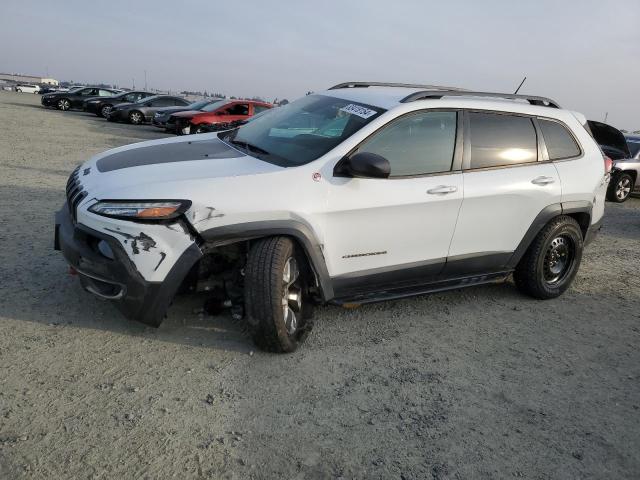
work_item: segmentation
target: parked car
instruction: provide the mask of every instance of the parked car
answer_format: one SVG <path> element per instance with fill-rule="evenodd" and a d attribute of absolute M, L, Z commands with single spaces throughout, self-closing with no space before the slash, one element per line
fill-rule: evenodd
<path fill-rule="evenodd" d="M 113 107 L 110 111 L 107 120 L 112 121 L 122 121 L 137 125 L 151 121 L 157 111 L 167 107 L 180 106 L 186 106 L 192 103 L 181 97 L 166 95 L 155 95 L 144 99 L 136 103 L 124 103 Z"/>
<path fill-rule="evenodd" d="M 172 114 L 174 113 L 186 111 L 202 111 L 202 109 L 214 103 L 217 103 L 221 100 L 217 98 L 215 99 L 207 99 L 194 102 L 186 106 L 176 107 L 178 106 L 164 108 L 156 112 L 152 120 L 152 125 L 166 130 L 175 133 L 175 118 L 172 124 L 167 125 L 167 123 L 170 119 Z"/>
<path fill-rule="evenodd" d="M 91 97 L 108 97 L 119 93 L 121 91 L 114 89 L 101 88 L 93 87 L 82 87 L 65 92 L 59 92 L 47 94 L 42 96 L 41 101 L 42 105 L 46 107 L 54 107 L 60 110 L 66 111 L 72 109 L 82 109 L 84 101 Z"/>
<path fill-rule="evenodd" d="M 20 84 L 16 86 L 16 92 L 23 93 L 27 93 L 38 94 L 40 90 L 40 86 L 36 84 Z"/>
<path fill-rule="evenodd" d="M 603 151 L 613 162 L 612 176 L 607 193 L 607 200 L 618 203 L 625 202 L 637 187 L 637 180 L 640 173 L 640 143 L 634 143 L 633 136 L 627 137 L 620 131 L 611 125 L 595 121 L 589 121 L 588 124 L 593 135 Z"/>
<path fill-rule="evenodd" d="M 206 290 L 243 311 L 255 344 L 268 351 L 292 352 L 310 334 L 313 304 L 329 302 L 340 305 L 366 303 L 505 280 L 512 273 L 519 290 L 537 299 L 557 298 L 570 286 L 581 264 L 583 248 L 601 228 L 608 175 L 601 150 L 586 129 L 584 116 L 560 108 L 555 101 L 541 97 L 463 91 L 442 87 L 349 82 L 307 96 L 234 130 L 180 139 L 164 139 L 123 146 L 93 157 L 73 171 L 67 183 L 67 204 L 56 214 L 55 243 L 89 292 L 116 303 L 127 316 L 157 327 L 178 289 L 196 290 L 206 281 Z"/>
<path fill-rule="evenodd" d="M 83 106 L 84 111 L 93 113 L 101 117 L 106 118 L 113 107 L 120 104 L 127 103 L 135 103 L 146 98 L 156 95 L 155 93 L 140 91 L 129 91 L 106 97 L 102 97 L 90 98 L 84 101 Z"/>
<path fill-rule="evenodd" d="M 41 86 L 39 91 L 38 93 L 42 95 L 50 93 L 55 93 L 59 91 L 59 90 L 57 87 L 53 86 Z"/>
<path fill-rule="evenodd" d="M 221 100 L 221 101 L 204 108 L 202 112 L 194 111 L 188 111 L 172 114 L 167 123 L 168 126 L 173 124 L 175 133 L 179 135 L 193 133 L 202 133 L 205 127 L 210 130 L 216 127 L 221 130 L 231 128 L 236 124 L 245 120 L 256 114 L 273 107 L 273 105 L 264 102 L 241 100 Z"/>
<path fill-rule="evenodd" d="M 276 105 L 274 108 L 263 111 L 245 120 L 234 122 L 234 124 L 225 129 L 236 128 L 247 123 L 255 121 L 263 116 L 276 110 Z M 197 133 L 202 133 L 219 132 L 223 130 L 220 124 L 201 124 L 198 129 Z"/>

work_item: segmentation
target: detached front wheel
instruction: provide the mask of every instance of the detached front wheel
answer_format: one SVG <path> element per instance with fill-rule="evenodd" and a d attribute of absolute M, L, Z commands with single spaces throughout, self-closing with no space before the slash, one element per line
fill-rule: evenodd
<path fill-rule="evenodd" d="M 311 310 L 308 294 L 308 285 L 309 271 L 304 254 L 297 252 L 293 241 L 286 237 L 271 237 L 256 242 L 250 250 L 245 270 L 245 306 L 249 327 L 254 343 L 262 350 L 280 353 L 293 352 L 307 337 L 312 327 Z"/>

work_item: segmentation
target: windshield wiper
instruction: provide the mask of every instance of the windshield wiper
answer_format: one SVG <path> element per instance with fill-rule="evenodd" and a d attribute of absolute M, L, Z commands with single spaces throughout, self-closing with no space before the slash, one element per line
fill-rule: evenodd
<path fill-rule="evenodd" d="M 248 151 L 252 151 L 256 153 L 266 155 L 270 155 L 270 153 L 262 148 L 252 144 L 243 141 L 232 139 L 233 140 L 228 141 L 234 145 L 237 145 L 243 147 Z"/>

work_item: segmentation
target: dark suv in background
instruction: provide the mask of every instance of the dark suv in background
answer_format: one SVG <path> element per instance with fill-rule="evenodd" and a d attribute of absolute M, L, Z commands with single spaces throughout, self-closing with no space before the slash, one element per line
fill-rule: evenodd
<path fill-rule="evenodd" d="M 111 109 L 107 118 L 110 121 L 124 121 L 133 124 L 140 124 L 150 122 L 157 111 L 163 108 L 176 106 L 180 107 L 184 107 L 190 104 L 191 102 L 182 97 L 167 95 L 156 95 L 144 99 L 136 103 L 125 103 L 115 106 Z"/>
<path fill-rule="evenodd" d="M 121 93 L 121 90 L 95 87 L 85 87 L 63 92 L 52 93 L 41 96 L 41 104 L 46 107 L 54 107 L 64 111 L 72 109 L 82 109 L 84 102 L 92 97 L 109 97 Z"/>
<path fill-rule="evenodd" d="M 148 97 L 156 95 L 155 93 L 140 91 L 130 91 L 107 97 L 90 98 L 84 101 L 83 109 L 88 112 L 94 113 L 98 116 L 106 118 L 111 109 L 116 105 L 124 103 L 136 103 Z"/>

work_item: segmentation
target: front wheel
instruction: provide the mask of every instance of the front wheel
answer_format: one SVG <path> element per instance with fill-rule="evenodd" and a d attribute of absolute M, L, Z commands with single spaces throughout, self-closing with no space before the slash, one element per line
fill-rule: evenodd
<path fill-rule="evenodd" d="M 69 99 L 63 98 L 64 99 L 60 99 L 57 104 L 58 109 L 62 110 L 63 111 L 68 111 L 71 107 L 71 103 Z"/>
<path fill-rule="evenodd" d="M 110 105 L 103 105 L 100 110 L 99 115 L 100 116 L 104 118 L 107 118 L 112 108 L 112 106 Z"/>
<path fill-rule="evenodd" d="M 522 292 L 539 299 L 548 299 L 558 297 L 569 287 L 576 275 L 580 265 L 583 249 L 583 238 L 581 229 L 576 220 L 571 217 L 562 215 L 556 218 L 546 225 L 536 237 L 517 266 L 514 275 L 515 284 Z"/>
<path fill-rule="evenodd" d="M 307 337 L 312 327 L 311 313 L 307 285 L 309 273 L 305 257 L 301 252 L 297 252 L 293 241 L 286 237 L 270 237 L 256 242 L 250 250 L 245 270 L 245 308 L 250 331 L 255 344 L 263 350 L 280 353 L 293 352 Z"/>
<path fill-rule="evenodd" d="M 623 172 L 616 176 L 609 186 L 607 193 L 607 199 L 613 202 L 622 203 L 628 199 L 634 187 L 634 178 L 629 174 Z"/>
<path fill-rule="evenodd" d="M 144 119 L 144 117 L 141 112 L 137 111 L 134 111 L 129 114 L 129 120 L 131 124 L 138 125 L 143 123 Z"/>

